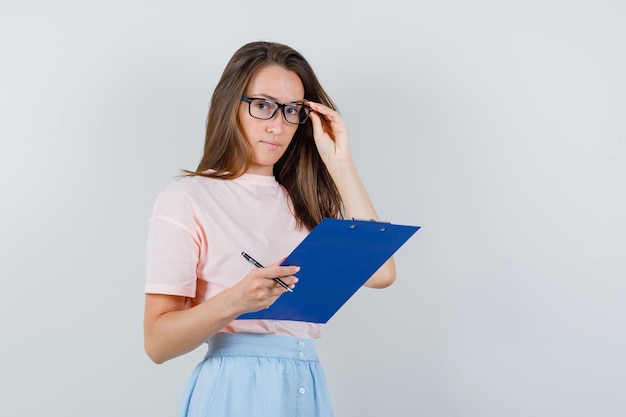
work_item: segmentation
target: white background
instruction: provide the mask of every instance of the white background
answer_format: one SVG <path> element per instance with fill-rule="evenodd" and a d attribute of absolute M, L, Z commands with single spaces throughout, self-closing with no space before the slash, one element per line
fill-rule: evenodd
<path fill-rule="evenodd" d="M 288 43 L 306 56 L 351 127 L 354 156 L 381 217 L 396 223 L 424 226 L 397 254 L 398 283 L 384 291 L 363 289 L 333 318 L 319 344 L 337 416 L 463 416 L 626 416 L 626 65 L 626 7 L 623 1 L 578 0 L 483 1 L 311 1 L 307 2 L 241 1 L 0 1 L 0 416 L 173 416 L 187 378 L 203 349 L 159 366 L 152 364 L 142 350 L 144 251 L 148 217 L 156 195 L 184 168 L 196 168 L 202 151 L 205 119 L 210 95 L 228 59 L 237 48 L 253 39 Z"/>

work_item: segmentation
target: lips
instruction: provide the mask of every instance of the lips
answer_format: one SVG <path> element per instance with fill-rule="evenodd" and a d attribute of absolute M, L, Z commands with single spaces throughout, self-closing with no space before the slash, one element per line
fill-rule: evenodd
<path fill-rule="evenodd" d="M 279 142 L 269 141 L 261 141 L 261 143 L 265 145 L 268 149 L 277 149 L 281 146 Z"/>

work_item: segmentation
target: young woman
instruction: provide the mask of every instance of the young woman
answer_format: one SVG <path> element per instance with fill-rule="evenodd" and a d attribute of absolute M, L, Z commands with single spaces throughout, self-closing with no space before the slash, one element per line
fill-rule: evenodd
<path fill-rule="evenodd" d="M 191 351 L 206 342 L 209 352 L 191 376 L 180 411 L 180 416 L 331 416 L 332 412 L 323 372 L 315 354 L 314 339 L 320 337 L 322 324 L 275 320 L 237 320 L 238 315 L 267 308 L 287 290 L 273 281 L 277 276 L 292 289 L 297 285 L 298 266 L 280 266 L 282 260 L 325 217 L 378 219 L 351 156 L 347 128 L 307 62 L 298 52 L 285 45 L 256 41 L 240 48 L 227 65 L 213 95 L 208 116 L 204 154 L 198 168 L 169 186 L 157 199 L 151 220 L 147 248 L 147 267 L 144 327 L 145 350 L 153 362 L 160 363 Z M 391 258 L 365 285 L 376 288 L 388 287 L 395 279 L 395 267 Z M 241 255 L 243 250 L 268 267 L 254 269 Z"/>

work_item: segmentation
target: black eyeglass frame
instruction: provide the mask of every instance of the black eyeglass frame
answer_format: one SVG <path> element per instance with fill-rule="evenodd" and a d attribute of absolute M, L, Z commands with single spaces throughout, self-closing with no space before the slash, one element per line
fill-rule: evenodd
<path fill-rule="evenodd" d="M 312 110 L 311 108 L 303 103 L 296 102 L 292 103 L 283 104 L 267 98 L 261 97 L 253 97 L 241 96 L 241 101 L 248 102 L 248 112 L 250 116 L 256 119 L 263 120 L 269 120 L 273 118 L 280 108 L 284 121 L 290 124 L 302 125 L 306 123 Z M 252 115 L 251 108 L 251 104 L 253 100 L 262 100 L 271 103 L 275 104 L 277 106 L 271 116 L 267 118 L 262 118 Z M 302 120 L 296 123 L 290 122 L 287 118 L 285 112 L 285 108 L 289 106 L 293 106 L 295 105 L 300 105 L 305 111 L 306 117 Z"/>

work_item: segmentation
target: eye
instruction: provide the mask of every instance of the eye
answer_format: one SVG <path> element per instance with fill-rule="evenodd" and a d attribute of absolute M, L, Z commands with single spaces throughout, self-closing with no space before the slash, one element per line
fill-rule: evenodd
<path fill-rule="evenodd" d="M 265 111 L 269 109 L 270 107 L 270 103 L 264 100 L 255 100 L 254 106 L 259 110 Z"/>
<path fill-rule="evenodd" d="M 285 110 L 286 114 L 293 115 L 298 115 L 300 111 L 301 106 L 299 105 L 289 105 L 285 107 Z"/>

